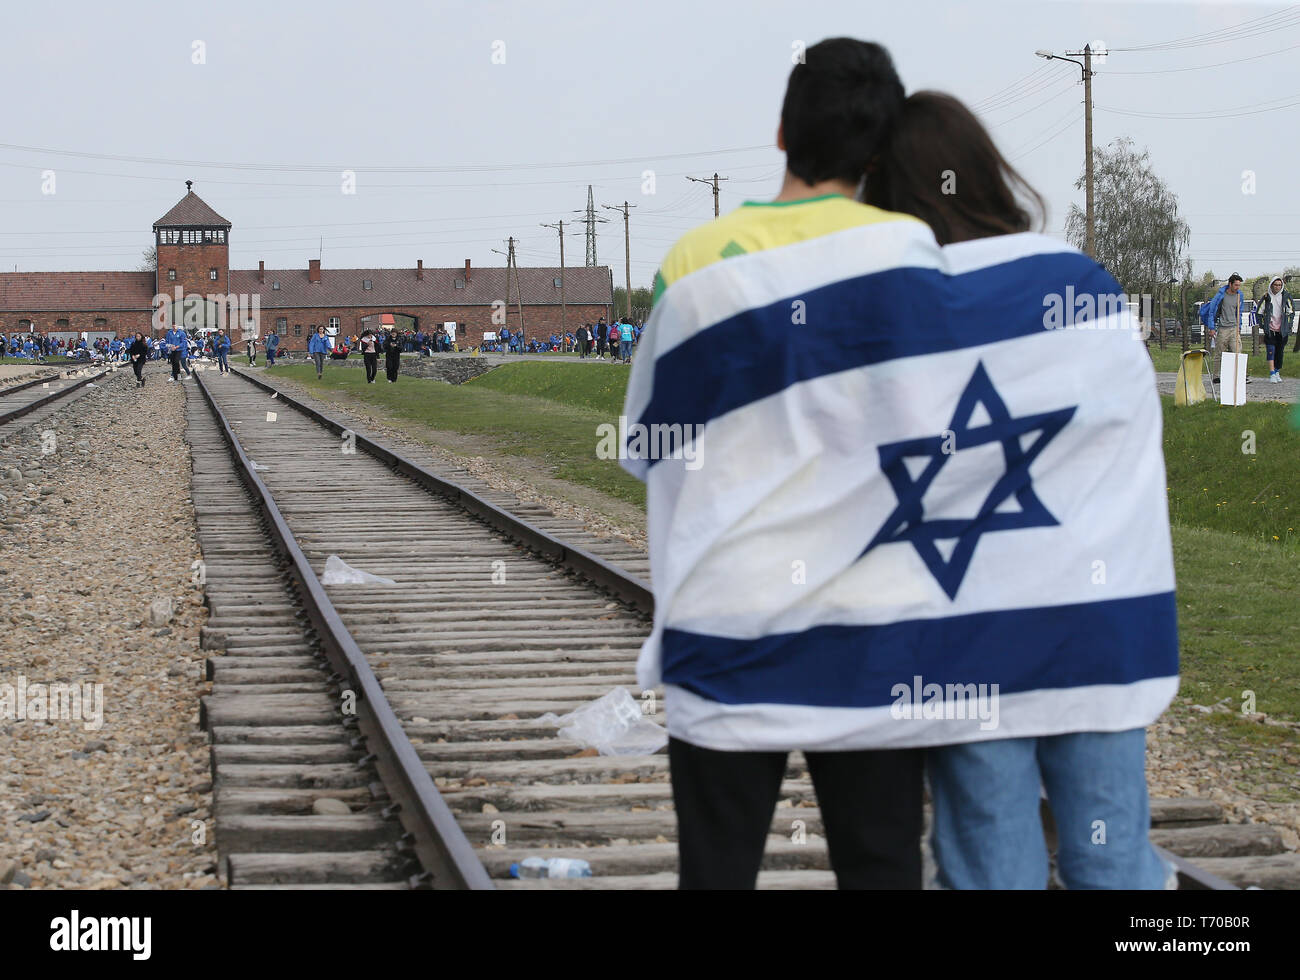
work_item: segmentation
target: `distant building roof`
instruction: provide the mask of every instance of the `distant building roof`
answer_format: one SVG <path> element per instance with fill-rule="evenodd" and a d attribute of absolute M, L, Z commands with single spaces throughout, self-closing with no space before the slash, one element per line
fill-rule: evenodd
<path fill-rule="evenodd" d="M 495 300 L 506 300 L 506 269 L 498 267 L 474 268 L 467 283 L 464 268 L 447 268 L 424 268 L 422 281 L 414 268 L 389 269 L 321 269 L 319 282 L 309 282 L 307 269 L 265 270 L 265 282 L 258 282 L 258 270 L 230 270 L 230 291 L 237 294 L 260 294 L 261 309 L 295 308 L 490 305 Z M 565 303 L 576 305 L 599 305 L 612 303 L 611 275 L 608 266 L 579 267 L 564 269 Z M 519 287 L 523 305 L 560 305 L 560 289 L 554 281 L 562 275 L 559 267 L 519 268 Z M 516 296 L 512 281 L 509 301 L 513 306 Z M 465 284 L 457 289 L 457 279 Z"/>
<path fill-rule="evenodd" d="M 230 228 L 232 224 L 217 213 L 191 189 L 183 198 L 162 217 L 154 223 L 153 228 L 173 226 L 216 226 Z"/>
<path fill-rule="evenodd" d="M 26 272 L 0 273 L 0 312 L 13 312 L 129 310 L 151 310 L 155 286 L 155 272 L 109 272 Z"/>

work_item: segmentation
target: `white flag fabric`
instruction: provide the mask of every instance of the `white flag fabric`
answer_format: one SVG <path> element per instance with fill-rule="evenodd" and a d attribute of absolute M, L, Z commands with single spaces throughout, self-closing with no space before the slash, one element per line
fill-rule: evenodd
<path fill-rule="evenodd" d="M 775 208 L 744 207 L 683 240 L 668 256 L 628 387 L 623 466 L 646 482 L 656 623 L 637 664 L 641 685 L 665 684 L 668 730 L 692 744 L 723 750 L 824 750 L 937 745 L 984 739 L 1130 729 L 1154 722 L 1177 690 L 1177 625 L 1159 404 L 1150 360 L 1115 280 L 1090 258 L 1046 236 L 1026 232 L 940 248 L 922 223 L 834 197 L 806 203 L 797 223 Z"/>

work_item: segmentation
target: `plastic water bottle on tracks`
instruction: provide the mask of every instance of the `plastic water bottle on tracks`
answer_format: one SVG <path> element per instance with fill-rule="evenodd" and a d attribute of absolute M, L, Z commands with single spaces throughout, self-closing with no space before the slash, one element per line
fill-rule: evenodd
<path fill-rule="evenodd" d="M 581 859 L 557 858 L 543 859 L 539 857 L 530 857 L 521 862 L 512 863 L 509 870 L 512 878 L 571 878 L 592 877 L 592 871 L 588 862 Z"/>

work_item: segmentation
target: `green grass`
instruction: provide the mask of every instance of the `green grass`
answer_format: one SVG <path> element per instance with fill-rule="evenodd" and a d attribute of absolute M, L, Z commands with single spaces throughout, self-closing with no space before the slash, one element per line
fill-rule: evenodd
<path fill-rule="evenodd" d="M 1182 354 L 1181 347 L 1170 343 L 1162 352 L 1155 344 L 1149 348 L 1155 370 L 1161 372 L 1177 372 Z M 1266 351 L 1261 339 L 1259 354 L 1250 355 L 1250 337 L 1243 337 L 1243 352 L 1248 355 L 1247 370 L 1248 375 L 1253 378 L 1266 378 L 1268 373 Z M 1281 373 L 1283 377 L 1300 378 L 1300 353 L 1293 353 L 1291 349 L 1295 339 L 1288 337 Z M 1217 376 L 1219 366 L 1218 351 L 1211 354 L 1211 368 Z"/>
<path fill-rule="evenodd" d="M 545 465 L 553 477 L 603 492 L 616 499 L 645 507 L 645 486 L 622 470 L 617 461 L 596 458 L 597 426 L 604 422 L 617 423 L 628 373 L 626 367 L 553 364 L 522 362 L 503 366 L 470 383 L 452 386 L 439 381 L 404 377 L 394 387 L 386 384 L 366 385 L 363 371 L 352 369 L 326 370 L 324 380 L 316 380 L 314 368 L 308 365 L 278 366 L 270 371 L 309 387 L 335 390 L 382 410 L 385 415 L 488 440 L 498 454 L 530 458 Z M 547 371 L 571 375 L 564 381 L 543 381 Z M 554 397 L 523 393 L 539 384 Z"/>
<path fill-rule="evenodd" d="M 539 398 L 552 402 L 598 413 L 603 419 L 616 420 L 623 407 L 629 371 L 628 366 L 608 363 L 602 366 L 566 363 L 551 363 L 534 361 L 502 366 L 467 383 L 475 389 L 494 391 L 509 395 Z"/>
<path fill-rule="evenodd" d="M 1167 396 L 1164 403 L 1164 437 L 1178 594 L 1184 694 L 1205 705 L 1227 698 L 1239 708 L 1244 691 L 1254 691 L 1257 711 L 1300 721 L 1300 644 L 1289 601 L 1300 573 L 1300 435 L 1288 424 L 1289 405 L 1254 402 L 1231 410 L 1209 403 L 1177 409 Z M 644 487 L 621 470 L 616 461 L 595 459 L 596 425 L 617 420 L 622 408 L 628 372 L 624 367 L 568 364 L 523 361 L 500 367 L 462 386 L 404 377 L 398 385 L 365 385 L 361 370 L 328 371 L 320 383 L 308 364 L 273 369 L 311 388 L 337 389 L 393 417 L 483 438 L 501 454 L 528 457 L 545 465 L 553 476 L 644 507 Z M 1272 731 L 1241 723 L 1240 739 L 1269 738 Z M 1242 454 L 1244 430 L 1255 432 L 1255 455 Z"/>
<path fill-rule="evenodd" d="M 1164 397 L 1164 439 L 1171 520 L 1177 525 L 1214 530 L 1231 537 L 1253 540 L 1293 557 L 1300 553 L 1300 435 L 1290 424 L 1290 405 L 1257 401 L 1229 409 L 1211 402 L 1176 408 L 1171 397 Z M 1248 440 L 1246 433 L 1254 433 L 1254 454 L 1244 453 Z"/>
<path fill-rule="evenodd" d="M 1297 627 L 1286 597 L 1292 594 L 1299 574 L 1294 556 L 1262 543 L 1223 532 L 1177 525 L 1173 526 L 1173 537 L 1181 650 L 1182 693 L 1207 706 L 1227 697 L 1239 712 L 1244 691 L 1254 691 L 1257 712 L 1300 721 L 1300 659 L 1297 655 Z"/>

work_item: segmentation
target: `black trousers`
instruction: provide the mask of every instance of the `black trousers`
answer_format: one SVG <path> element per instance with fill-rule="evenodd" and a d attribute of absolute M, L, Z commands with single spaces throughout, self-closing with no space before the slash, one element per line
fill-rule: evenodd
<path fill-rule="evenodd" d="M 386 354 L 386 375 L 389 381 L 395 382 L 399 373 L 400 361 L 400 352 L 393 351 Z"/>
<path fill-rule="evenodd" d="M 181 354 L 179 350 L 170 352 L 169 356 L 172 372 L 172 376 L 173 380 L 177 379 L 182 369 Z"/>
<path fill-rule="evenodd" d="M 368 383 L 373 382 L 377 374 L 378 353 L 363 353 L 363 359 L 366 375 L 366 379 Z"/>
<path fill-rule="evenodd" d="M 774 828 L 773 816 L 787 762 L 786 752 L 736 752 L 707 749 L 670 737 L 669 754 L 679 845 L 679 884 L 682 889 L 754 889 L 769 831 L 789 835 L 803 808 L 784 809 Z M 921 857 L 923 754 L 921 750 L 872 750 L 805 753 L 819 806 L 832 866 L 841 889 L 918 889 L 922 887 Z"/>
<path fill-rule="evenodd" d="M 1283 358 L 1285 351 L 1286 338 L 1273 334 L 1270 332 L 1264 335 L 1268 343 L 1273 349 L 1273 355 L 1274 369 L 1280 371 L 1282 367 Z M 1277 337 L 1275 341 L 1271 338 Z"/>
<path fill-rule="evenodd" d="M 142 374 L 145 362 L 145 357 L 136 357 L 132 359 L 132 367 L 138 382 L 143 383 Z"/>

